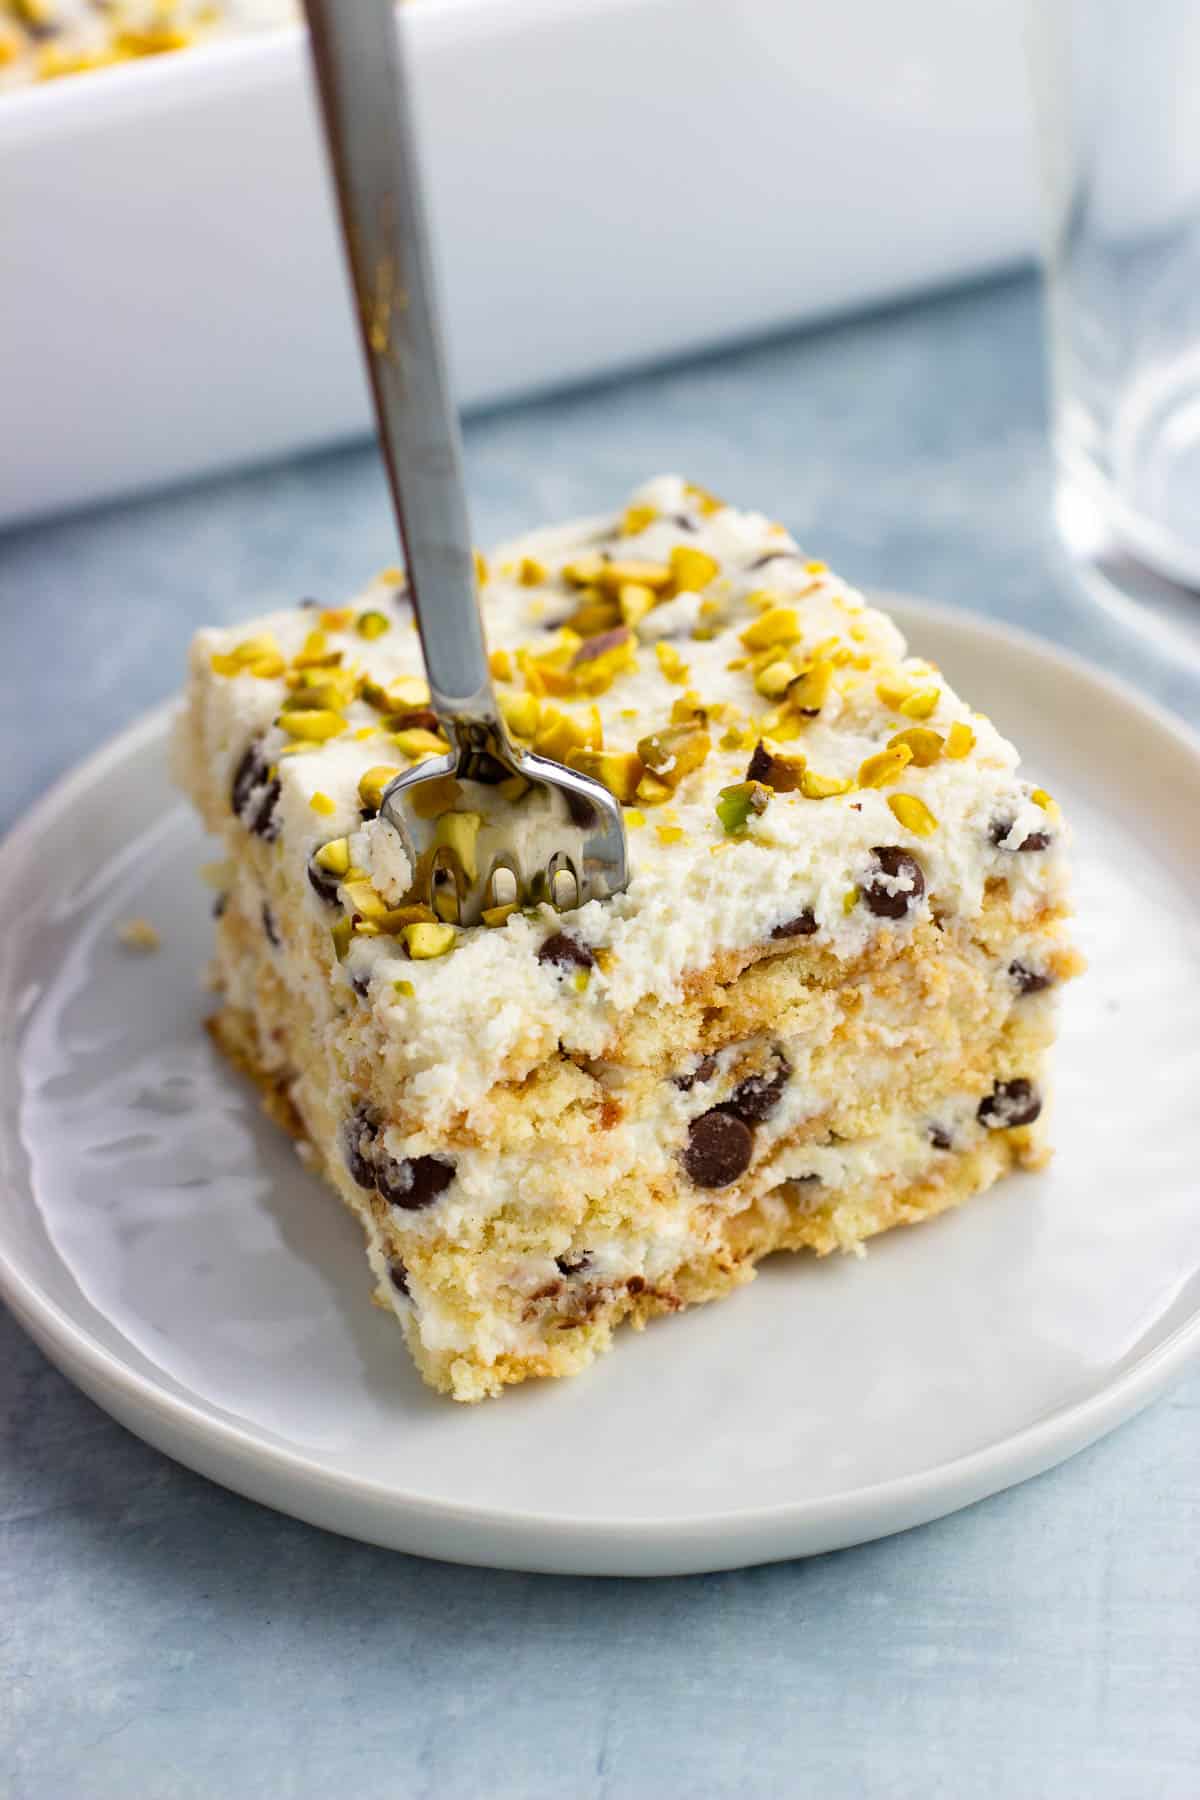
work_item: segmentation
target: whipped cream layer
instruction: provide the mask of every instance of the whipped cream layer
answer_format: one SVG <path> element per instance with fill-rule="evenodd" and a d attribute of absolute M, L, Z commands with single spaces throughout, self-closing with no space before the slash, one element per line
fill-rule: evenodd
<path fill-rule="evenodd" d="M 434 1131 L 490 1088 L 503 1065 L 510 1077 L 554 1054 L 601 1057 L 639 1002 L 678 1000 L 689 974 L 798 926 L 810 944 L 847 963 L 929 919 L 974 921 L 1002 882 L 1010 916 L 1030 929 L 1066 904 L 1066 827 L 1052 799 L 1020 774 L 1018 752 L 923 659 L 910 655 L 897 627 L 764 516 L 723 505 L 679 477 L 649 481 L 621 514 L 527 535 L 489 558 L 481 596 L 501 701 L 520 725 L 565 719 L 625 767 L 655 733 L 690 725 L 707 740 L 705 756 L 676 783 L 642 779 L 625 810 L 633 875 L 624 895 L 561 915 L 546 907 L 514 912 L 500 926 L 456 929 L 446 955 L 414 960 L 400 935 L 345 932 L 329 967 L 372 1010 L 389 1065 Z M 369 768 L 403 767 L 431 750 L 380 708 L 379 691 L 415 693 L 423 670 L 415 623 L 399 571 L 386 571 L 347 609 L 281 611 L 236 629 L 203 631 L 193 643 L 190 703 L 215 782 L 230 793 L 252 747 L 262 774 L 251 798 L 270 792 L 271 847 L 303 876 L 315 854 L 344 838 L 354 870 L 393 908 L 411 874 L 396 834 L 380 818 L 365 818 L 360 782 Z M 333 735 L 318 743 L 295 738 L 284 703 L 315 642 L 344 682 Z M 552 934 L 565 931 L 588 955 L 586 971 L 537 954 Z M 314 923 L 331 930 L 347 914 L 306 880 L 299 883 Z M 753 757 L 768 766 L 742 819 L 723 791 L 746 790 Z M 589 645 L 607 660 L 589 677 Z"/>

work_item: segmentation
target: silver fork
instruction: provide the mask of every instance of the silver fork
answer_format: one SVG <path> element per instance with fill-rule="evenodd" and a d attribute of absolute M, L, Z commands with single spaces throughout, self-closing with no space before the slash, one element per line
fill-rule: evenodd
<path fill-rule="evenodd" d="M 319 97 L 384 463 L 406 560 L 433 707 L 451 750 L 403 772 L 384 791 L 380 814 L 399 832 L 414 869 L 414 897 L 423 894 L 441 917 L 474 924 L 489 906 L 546 899 L 560 911 L 623 891 L 629 877 L 621 805 L 592 778 L 514 746 L 498 708 L 490 676 L 464 492 L 457 420 L 450 400 L 402 39 L 389 0 L 305 0 Z M 453 828 L 444 823 L 448 814 L 467 815 Z"/>

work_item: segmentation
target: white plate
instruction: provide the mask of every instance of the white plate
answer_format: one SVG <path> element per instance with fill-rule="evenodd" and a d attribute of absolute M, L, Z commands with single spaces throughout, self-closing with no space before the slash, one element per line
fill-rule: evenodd
<path fill-rule="evenodd" d="M 929 1520 L 1051 1466 L 1111 1428 L 1153 1397 L 1200 1340 L 1200 1109 L 1196 1104 L 1200 1030 L 1200 745 L 1169 717 L 1080 664 L 1006 630 L 908 603 L 894 609 L 917 643 L 1013 736 L 1076 822 L 1080 933 L 1092 970 L 1068 995 L 1059 1068 L 1056 1161 L 1046 1175 L 1014 1178 L 953 1216 L 882 1239 L 863 1261 L 779 1258 L 735 1298 L 620 1338 L 615 1351 L 575 1381 L 527 1386 L 483 1407 L 461 1409 L 422 1388 L 394 1325 L 372 1307 L 357 1227 L 260 1115 L 255 1095 L 213 1055 L 200 1028 L 209 907 L 193 872 L 207 847 L 166 783 L 161 712 L 130 731 L 55 790 L 0 850 L 1 1016 L 18 1022 L 2 1048 L 0 1290 L 50 1357 L 115 1417 L 181 1461 L 265 1503 L 342 1532 L 421 1554 L 531 1569 L 630 1574 L 691 1572 L 828 1550 Z M 116 944 L 115 925 L 137 913 L 161 926 L 162 951 L 144 956 Z"/>

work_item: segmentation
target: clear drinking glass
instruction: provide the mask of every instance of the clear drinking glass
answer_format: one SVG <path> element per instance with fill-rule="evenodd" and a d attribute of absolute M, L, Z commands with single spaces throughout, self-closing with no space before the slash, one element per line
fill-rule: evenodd
<path fill-rule="evenodd" d="M 1071 550 L 1094 561 L 1108 542 L 1129 562 L 1200 594 L 1200 0 L 1028 0 L 1035 103 L 1043 175 L 1046 293 L 1059 521 Z"/>

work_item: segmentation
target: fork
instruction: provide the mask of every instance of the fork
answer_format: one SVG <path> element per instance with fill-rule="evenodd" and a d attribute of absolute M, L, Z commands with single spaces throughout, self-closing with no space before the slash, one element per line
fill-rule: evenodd
<path fill-rule="evenodd" d="M 491 907 L 547 901 L 559 912 L 624 890 L 629 876 L 621 805 L 601 783 L 512 743 L 492 687 L 463 482 L 458 424 L 450 399 L 401 26 L 389 0 L 305 0 L 319 100 L 380 443 L 406 564 L 434 712 L 450 749 L 397 775 L 383 793 L 380 814 L 399 833 L 414 872 L 413 898 L 424 898 L 441 917 L 472 925 Z"/>

